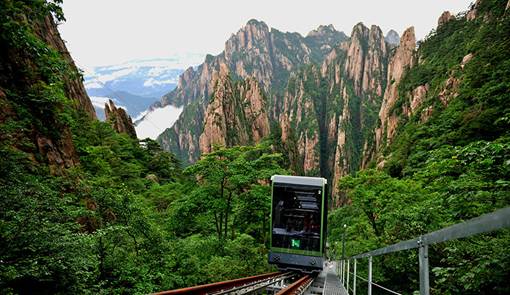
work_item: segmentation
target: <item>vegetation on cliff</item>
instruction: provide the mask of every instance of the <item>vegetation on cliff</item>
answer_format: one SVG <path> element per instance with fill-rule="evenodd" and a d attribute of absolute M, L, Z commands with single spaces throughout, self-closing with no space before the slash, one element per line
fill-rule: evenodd
<path fill-rule="evenodd" d="M 372 55 L 356 56 L 372 69 L 365 85 L 360 79 L 361 65 L 355 62 L 346 72 L 347 51 L 336 47 L 336 55 L 319 71 L 319 65 L 310 65 L 291 75 L 290 71 L 275 72 L 271 79 L 286 84 L 289 113 L 302 116 L 302 121 L 289 123 L 290 131 L 271 121 L 271 133 L 256 146 L 215 147 L 199 159 L 199 146 L 187 150 L 180 146 L 178 156 L 165 152 L 155 140 L 139 141 L 95 119 L 87 96 L 80 92 L 81 77 L 57 37 L 54 20 L 64 20 L 57 1 L 4 1 L 0 2 L 0 266 L 0 293 L 12 294 L 38 292 L 51 294 L 146 293 L 245 276 L 271 270 L 266 261 L 270 205 L 268 179 L 272 174 L 285 173 L 297 160 L 308 164 L 308 175 L 337 168 L 340 160 L 348 159 L 349 173 L 363 166 L 365 145 L 372 146 L 377 116 L 375 108 L 380 104 L 386 82 L 383 72 L 387 58 L 378 28 L 356 27 L 360 35 L 374 35 Z M 347 224 L 347 256 L 408 239 L 510 204 L 510 102 L 508 92 L 510 84 L 509 42 L 510 20 L 502 0 L 477 1 L 476 12 L 447 19 L 418 46 L 416 64 L 405 72 L 398 86 L 398 98 L 388 113 L 396 118 L 394 138 L 372 154 L 371 168 L 341 179 L 338 189 L 345 197 L 345 205 L 329 214 L 329 240 L 335 252 L 339 254 L 343 223 Z M 432 289 L 436 294 L 508 294 L 510 232 L 504 231 L 431 247 Z M 411 251 L 375 259 L 374 281 L 408 294 L 417 289 L 417 255 Z M 182 120 L 166 136 L 178 143 L 198 142 L 206 113 L 198 99 L 188 103 Z M 322 48 L 321 34 L 330 35 L 328 45 L 344 40 L 344 35 L 324 26 L 306 38 L 313 48 Z M 256 85 L 228 79 L 232 89 L 254 90 L 256 102 L 266 101 Z M 261 114 L 260 108 L 248 108 L 238 92 L 232 99 L 249 114 Z M 291 62 L 321 62 L 326 52 L 317 52 Z M 252 20 L 248 29 L 255 35 L 270 34 L 263 25 Z M 330 148 L 349 152 L 339 157 L 319 159 L 314 154 L 329 153 Z M 352 52 L 369 48 L 371 43 L 360 37 Z M 303 37 L 274 31 L 274 35 L 294 41 Z M 178 157 L 197 162 L 182 170 Z M 279 111 L 283 104 L 272 102 L 267 113 Z M 247 61 L 245 70 L 251 72 L 260 61 Z M 294 51 L 275 43 L 285 56 Z M 344 135 L 324 133 L 330 127 Z M 299 155 L 302 146 L 312 153 Z M 286 145 L 280 141 L 284 135 L 289 139 Z M 274 150 L 286 151 L 287 158 Z M 199 81 L 196 76 L 186 82 Z"/>
<path fill-rule="evenodd" d="M 114 130 L 110 124 L 97 121 L 80 103 L 89 97 L 78 97 L 76 90 L 82 84 L 80 74 L 55 44 L 62 41 L 57 35 L 49 36 L 47 30 L 56 30 L 52 16 L 63 21 L 58 1 L 2 1 L 0 5 L 0 176 L 0 294 L 71 294 L 146 293 L 244 276 L 269 270 L 265 257 L 268 224 L 266 211 L 269 197 L 267 180 L 270 175 L 281 172 L 281 155 L 273 153 L 267 144 L 251 147 L 220 149 L 183 171 L 174 155 L 164 151 L 152 140 L 138 141 L 120 130 Z"/>
<path fill-rule="evenodd" d="M 510 205 L 510 98 L 508 92 L 510 84 L 509 42 L 510 20 L 503 1 L 485 0 L 476 4 L 477 18 L 468 20 L 463 13 L 443 24 L 421 43 L 417 52 L 420 62 L 405 74 L 399 86 L 399 97 L 392 111 L 400 118 L 394 141 L 380 152 L 385 159 L 383 170 L 365 170 L 341 180 L 339 188 L 352 202 L 333 212 L 330 217 L 330 243 L 341 241 L 341 224 L 347 224 L 347 255 L 352 255 L 411 238 Z M 508 282 L 510 257 L 505 249 L 509 247 L 510 233 L 506 230 L 499 232 L 433 246 L 430 251 L 432 292 L 439 294 L 509 294 Z M 408 293 L 418 289 L 418 259 L 415 250 L 374 258 L 375 271 L 374 280 L 399 292 Z M 405 112 L 410 106 L 410 93 L 421 85 L 427 85 L 428 91 L 422 103 L 414 113 Z M 366 272 L 366 263 L 359 266 Z"/>

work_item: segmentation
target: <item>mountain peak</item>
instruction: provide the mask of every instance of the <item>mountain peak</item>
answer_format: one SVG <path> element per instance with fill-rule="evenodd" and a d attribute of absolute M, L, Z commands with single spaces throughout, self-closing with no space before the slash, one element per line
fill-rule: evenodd
<path fill-rule="evenodd" d="M 364 35 L 368 32 L 368 28 L 365 26 L 363 22 L 359 22 L 354 26 L 352 30 L 351 37 L 352 38 L 360 34 L 363 35 Z"/>
<path fill-rule="evenodd" d="M 348 37 L 343 33 L 345 32 L 337 31 L 332 24 L 328 24 L 330 25 L 320 25 L 318 28 L 311 31 L 306 35 L 306 39 L 312 40 L 313 39 L 320 39 L 329 40 L 327 41 L 331 43 L 331 42 L 331 40 L 336 40 L 336 41 L 332 43 L 338 43 L 341 41 L 346 39 Z"/>
<path fill-rule="evenodd" d="M 405 46 L 406 48 L 413 49 L 416 47 L 416 40 L 414 26 L 411 26 L 405 30 L 400 40 L 400 46 Z"/>
<path fill-rule="evenodd" d="M 387 32 L 387 33 L 385 37 L 386 42 L 390 44 L 391 45 L 395 46 L 399 44 L 400 40 L 400 36 L 399 35 L 395 30 L 391 29 Z"/>
<path fill-rule="evenodd" d="M 329 33 L 333 33 L 337 32 L 337 31 L 332 24 L 328 24 L 330 25 L 320 25 L 318 28 L 311 31 L 307 34 L 307 37 L 312 36 L 324 35 Z"/>
<path fill-rule="evenodd" d="M 252 26 L 266 28 L 264 29 L 268 30 L 268 26 L 264 21 L 260 21 L 256 19 L 250 19 L 246 24 L 245 28 L 246 27 Z"/>
<path fill-rule="evenodd" d="M 371 25 L 370 30 L 370 34 L 383 35 L 382 31 L 380 27 L 376 25 Z"/>
<path fill-rule="evenodd" d="M 132 138 L 137 138 L 135 129 L 131 118 L 123 108 L 115 106 L 114 102 L 110 99 L 108 103 L 105 103 L 105 113 L 106 121 L 111 125 L 113 129 L 119 133 L 124 133 L 128 135 Z"/>

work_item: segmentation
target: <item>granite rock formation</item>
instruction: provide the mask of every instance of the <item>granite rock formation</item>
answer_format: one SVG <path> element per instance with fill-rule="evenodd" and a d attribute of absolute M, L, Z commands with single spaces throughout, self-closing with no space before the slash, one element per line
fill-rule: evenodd
<path fill-rule="evenodd" d="M 135 129 L 131 118 L 123 108 L 116 107 L 113 101 L 109 99 L 109 102 L 105 104 L 105 116 L 106 120 L 105 121 L 109 123 L 116 132 L 120 133 L 124 133 L 135 139 L 137 138 Z"/>

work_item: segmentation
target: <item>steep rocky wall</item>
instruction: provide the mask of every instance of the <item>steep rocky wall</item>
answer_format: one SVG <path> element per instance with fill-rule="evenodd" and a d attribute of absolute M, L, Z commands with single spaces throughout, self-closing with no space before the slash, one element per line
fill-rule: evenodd
<path fill-rule="evenodd" d="M 386 84 L 386 71 L 389 52 L 382 31 L 376 26 L 368 28 L 361 23 L 354 27 L 350 39 L 337 46 L 325 59 L 321 67 L 311 66 L 290 78 L 284 97 L 282 111 L 279 117 L 279 124 L 282 131 L 282 140 L 288 148 L 292 166 L 297 173 L 301 172 L 308 175 L 319 175 L 329 178 L 335 183 L 343 176 L 357 170 L 367 161 L 374 149 L 373 134 L 379 109 Z M 337 186 L 332 186 L 334 194 Z M 335 203 L 339 204 L 341 200 L 336 199 Z"/>
<path fill-rule="evenodd" d="M 386 89 L 379 113 L 379 122 L 380 126 L 376 129 L 375 134 L 376 149 L 380 149 L 385 144 L 389 144 L 394 136 L 397 125 L 398 119 L 395 114 L 390 113 L 398 97 L 398 85 L 406 70 L 412 67 L 416 62 L 415 51 L 416 53 L 416 40 L 414 31 L 414 27 L 409 27 L 403 34 L 400 40 L 400 44 L 396 49 L 395 53 L 388 64 L 387 81 Z"/>
<path fill-rule="evenodd" d="M 68 64 L 70 66 L 71 70 L 77 73 L 78 70 L 58 31 L 57 26 L 52 16 L 46 16 L 44 20 L 36 24 L 35 31 L 40 38 L 46 42 L 49 46 L 58 51 Z M 78 77 L 66 77 L 65 81 L 66 95 L 72 99 L 77 109 L 81 110 L 92 119 L 96 119 L 95 110 L 82 82 L 81 77 L 77 76 Z"/>
<path fill-rule="evenodd" d="M 136 131 L 133 123 L 131 118 L 123 108 L 117 108 L 112 100 L 109 100 L 109 102 L 105 104 L 105 114 L 106 122 L 108 122 L 116 132 L 120 133 L 124 133 L 128 135 L 132 138 L 137 138 Z"/>
<path fill-rule="evenodd" d="M 162 105 L 170 104 L 184 106 L 184 111 L 174 126 L 161 134 L 158 139 L 165 149 L 173 151 L 186 163 L 195 162 L 199 155 L 199 136 L 203 131 L 202 120 L 205 116 L 210 97 L 216 84 L 216 78 L 229 72 L 233 79 L 244 79 L 252 76 L 260 85 L 269 98 L 267 106 L 269 116 L 272 120 L 276 120 L 282 106 L 281 94 L 288 80 L 290 72 L 296 70 L 301 66 L 315 62 L 321 62 L 325 55 L 340 42 L 346 38 L 344 34 L 335 30 L 332 26 L 322 26 L 305 37 L 295 33 L 284 33 L 274 29 L 270 29 L 265 23 L 254 20 L 250 20 L 244 27 L 230 37 L 225 44 L 225 50 L 217 56 L 208 55 L 203 63 L 195 69 L 190 68 L 181 75 L 176 89 L 162 98 Z"/>
<path fill-rule="evenodd" d="M 263 95 L 258 82 L 253 78 L 248 78 L 243 81 L 233 81 L 227 74 L 218 79 L 210 102 L 205 113 L 204 124 L 204 130 L 199 139 L 200 153 L 206 153 L 211 152 L 215 145 L 227 146 L 257 144 L 263 138 L 269 135 L 270 129 L 268 116 L 266 112 L 266 99 Z"/>
<path fill-rule="evenodd" d="M 69 108 L 80 111 L 91 119 L 95 119 L 95 113 L 90 100 L 85 91 L 80 75 L 59 34 L 53 17 L 38 10 L 21 11 L 7 5 L 4 11 L 13 20 L 2 34 L 0 45 L 0 106 L 2 115 L 0 119 L 2 130 L 0 137 L 1 144 L 18 151 L 24 152 L 32 161 L 46 163 L 52 174 L 62 174 L 65 168 L 72 167 L 78 164 L 78 157 L 73 143 L 70 129 L 63 113 L 70 115 Z M 72 104 L 67 104 L 68 98 Z"/>

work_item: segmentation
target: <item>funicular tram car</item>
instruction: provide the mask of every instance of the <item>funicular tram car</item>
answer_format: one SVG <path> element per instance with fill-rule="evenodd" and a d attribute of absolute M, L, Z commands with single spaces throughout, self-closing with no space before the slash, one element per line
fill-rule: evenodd
<path fill-rule="evenodd" d="M 280 270 L 296 270 L 307 273 L 318 272 L 322 270 L 326 247 L 327 201 L 327 179 L 315 177 L 273 175 L 271 179 L 272 187 L 271 232 L 269 259 L 269 264 L 276 264 Z"/>

